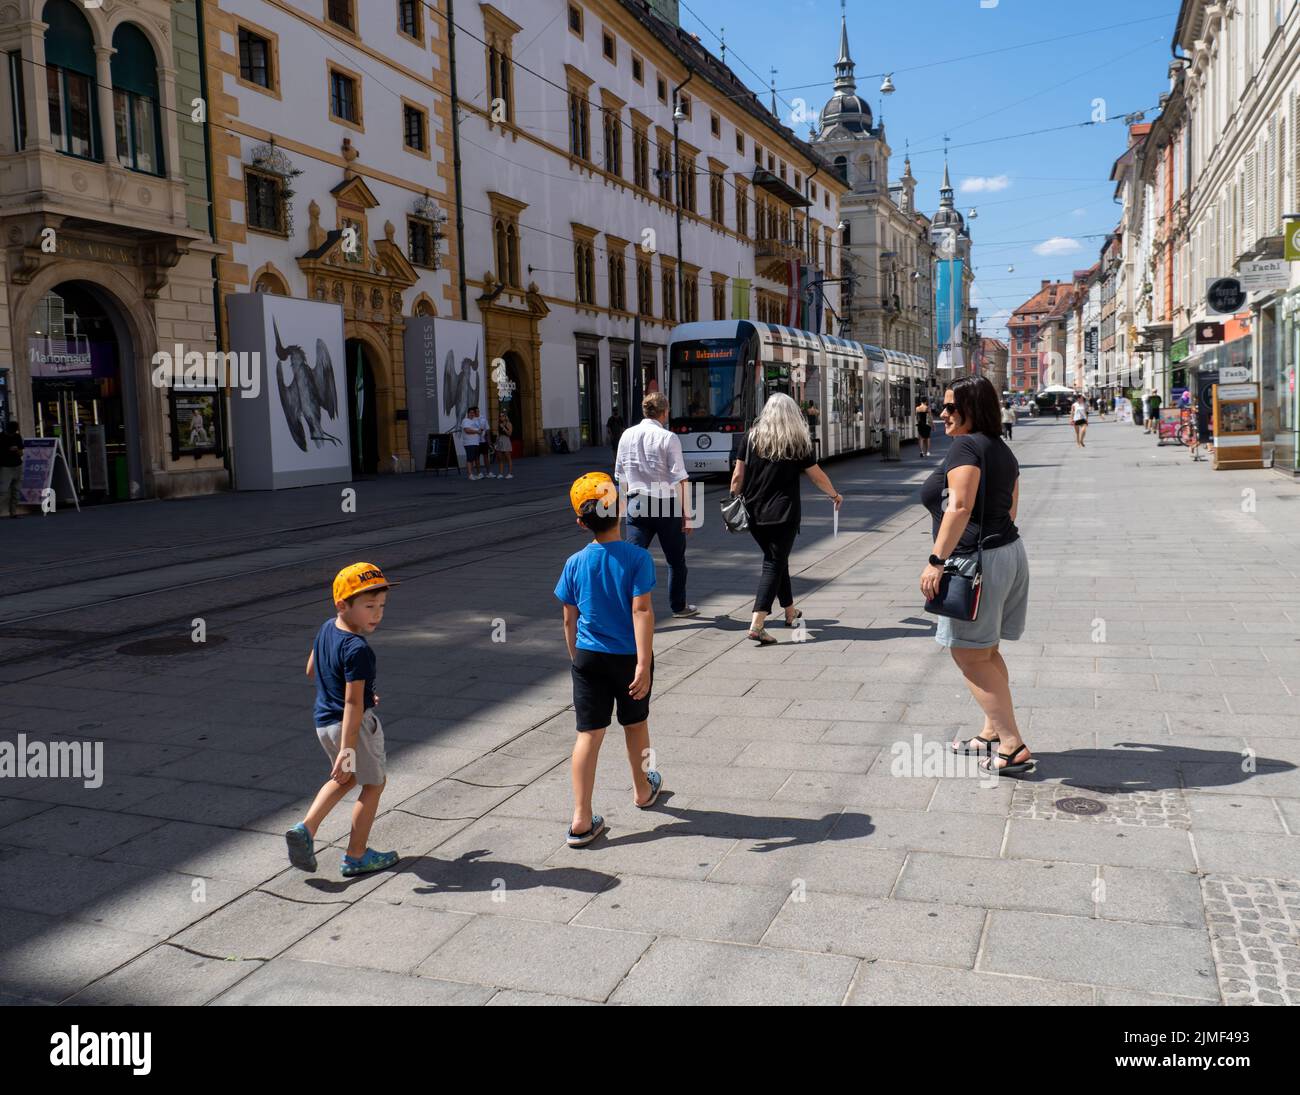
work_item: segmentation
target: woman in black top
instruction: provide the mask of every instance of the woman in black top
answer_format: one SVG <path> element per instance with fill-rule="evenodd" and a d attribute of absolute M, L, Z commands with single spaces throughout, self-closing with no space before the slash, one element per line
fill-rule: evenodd
<path fill-rule="evenodd" d="M 1000 416 L 996 391 L 985 377 L 962 377 L 946 392 L 941 418 L 952 443 L 941 468 L 935 470 L 922 487 L 921 500 L 932 515 L 933 551 L 919 581 L 926 599 L 936 596 L 945 567 L 971 577 L 979 568 L 976 552 L 982 542 L 982 574 L 976 619 L 970 622 L 939 616 L 935 640 L 947 647 L 985 715 L 983 732 L 967 741 L 953 741 L 954 752 L 989 754 L 980 767 L 1012 776 L 1033 771 L 1036 763 L 1020 735 L 1013 708 L 1008 670 L 998 647 L 1001 640 L 1019 640 L 1026 623 L 1030 568 L 1015 521 L 1019 496 L 1019 466 L 1010 448 L 999 437 Z M 992 756 L 994 742 L 999 744 L 998 757 Z"/>
<path fill-rule="evenodd" d="M 808 426 L 796 403 L 787 395 L 780 393 L 770 396 L 750 431 L 734 469 L 731 484 L 731 494 L 743 494 L 751 533 L 763 552 L 763 566 L 748 637 L 763 646 L 778 641 L 764 627 L 775 597 L 783 608 L 786 626 L 793 626 L 802 613 L 795 609 L 789 572 L 789 555 L 799 530 L 801 473 L 805 473 L 839 508 L 842 499 L 815 460 Z"/>
<path fill-rule="evenodd" d="M 930 419 L 931 413 L 928 399 L 922 396 L 915 409 L 920 457 L 926 457 L 930 456 L 930 441 L 932 430 Z"/>

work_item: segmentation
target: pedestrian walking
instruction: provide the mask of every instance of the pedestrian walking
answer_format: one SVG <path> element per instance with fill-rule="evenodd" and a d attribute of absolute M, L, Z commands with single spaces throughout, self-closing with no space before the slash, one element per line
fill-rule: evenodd
<path fill-rule="evenodd" d="M 919 451 L 919 456 L 924 458 L 930 455 L 930 442 L 932 431 L 930 404 L 926 397 L 922 396 L 915 409 Z"/>
<path fill-rule="evenodd" d="M 792 627 L 803 614 L 795 607 L 789 571 L 789 556 L 801 523 L 800 493 L 802 472 L 840 508 L 842 497 L 817 463 L 809 431 L 795 401 L 781 392 L 770 396 L 747 436 L 732 473 L 731 492 L 743 496 L 751 533 L 763 553 L 763 563 L 748 636 L 761 646 L 774 644 L 777 640 L 764 627 L 775 598 L 783 609 L 786 627 Z"/>
<path fill-rule="evenodd" d="M 608 418 L 606 425 L 612 451 L 616 458 L 622 433 L 626 428 L 626 423 L 617 407 Z"/>
<path fill-rule="evenodd" d="M 619 538 L 619 508 L 617 487 L 605 472 L 582 475 L 571 487 L 570 498 L 578 523 L 594 535 L 591 544 L 568 558 L 554 591 L 563 606 L 564 635 L 570 659 L 577 735 L 572 755 L 571 773 L 574 807 L 566 843 L 577 848 L 592 843 L 606 827 L 602 816 L 593 812 L 592 798 L 599 751 L 614 713 L 624 731 L 634 791 L 634 806 L 644 810 L 654 805 L 662 789 L 662 775 L 646 763 L 651 754 L 648 722 L 652 686 L 654 617 L 651 592 L 655 585 L 655 568 L 649 551 Z"/>
<path fill-rule="evenodd" d="M 699 607 L 686 601 L 686 537 L 691 533 L 688 478 L 679 437 L 667 429 L 669 402 L 663 394 L 656 391 L 647 394 L 642 402 L 643 420 L 622 432 L 615 462 L 615 475 L 622 495 L 627 521 L 627 540 L 647 550 L 657 536 L 669 568 L 669 597 L 672 616 L 682 618 L 698 615 Z"/>
<path fill-rule="evenodd" d="M 1082 395 L 1077 395 L 1071 407 L 1071 416 L 1076 438 L 1076 445 L 1084 448 L 1088 421 L 1088 406 Z"/>
<path fill-rule="evenodd" d="M 11 518 L 18 517 L 18 502 L 21 480 L 23 456 L 23 441 L 17 421 L 9 420 L 0 436 L 0 501 Z"/>
<path fill-rule="evenodd" d="M 1054 418 L 1058 421 L 1060 420 L 1062 411 L 1061 404 L 1059 397 L 1055 397 L 1053 403 Z"/>
<path fill-rule="evenodd" d="M 1029 563 L 1015 521 L 1019 498 L 1019 465 L 1010 447 L 999 443 L 997 393 L 985 377 L 962 377 L 945 394 L 941 416 L 947 436 L 954 438 L 942 465 L 930 475 L 921 489 L 921 500 L 932 516 L 933 550 L 920 578 L 920 589 L 927 599 L 937 596 L 946 567 L 967 577 L 982 574 L 976 619 L 968 621 L 939 616 L 935 640 L 948 649 L 985 717 L 983 729 L 973 739 L 952 742 L 954 753 L 987 753 L 980 767 L 1012 776 L 1033 771 L 1037 764 L 1021 736 L 1015 716 L 1007 667 L 999 648 L 1001 640 L 1017 641 L 1024 632 L 1028 605 Z M 992 745 L 1000 746 L 995 759 Z M 982 545 L 982 562 L 977 552 Z"/>
<path fill-rule="evenodd" d="M 303 820 L 285 833 L 290 865 L 312 872 L 318 868 L 313 841 L 321 823 L 352 787 L 359 783 L 362 789 L 353 808 L 351 833 L 339 868 L 345 878 L 392 867 L 399 859 L 397 851 L 377 852 L 366 845 L 386 780 L 386 758 L 382 726 L 374 711 L 379 699 L 374 692 L 376 658 L 365 638 L 377 629 L 383 616 L 390 584 L 377 566 L 361 561 L 345 568 L 333 579 L 332 594 L 336 615 L 319 627 L 305 671 L 316 680 L 315 722 L 318 739 L 332 765 L 329 781 L 322 786 Z"/>
<path fill-rule="evenodd" d="M 1016 412 L 1012 405 L 1011 401 L 1007 400 L 1001 410 L 1001 422 L 1004 439 L 1009 442 L 1012 440 L 1013 430 L 1016 420 Z"/>
<path fill-rule="evenodd" d="M 513 450 L 512 446 L 513 426 L 506 412 L 502 410 L 498 414 L 497 433 L 495 444 L 498 464 L 498 471 L 503 479 L 513 479 Z"/>

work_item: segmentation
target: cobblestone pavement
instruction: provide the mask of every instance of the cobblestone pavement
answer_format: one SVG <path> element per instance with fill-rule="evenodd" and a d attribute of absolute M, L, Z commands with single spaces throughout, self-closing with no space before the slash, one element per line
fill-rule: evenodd
<path fill-rule="evenodd" d="M 651 732 L 667 791 L 654 811 L 635 810 L 620 742 L 607 741 L 595 799 L 611 832 L 584 851 L 565 848 L 572 724 L 567 668 L 552 587 L 563 558 L 581 545 L 562 488 L 591 456 L 524 461 L 512 484 L 411 477 L 357 484 L 357 514 L 342 514 L 338 488 L 133 505 L 9 524 L 0 617 L 0 742 L 103 743 L 104 785 L 37 777 L 0 779 L 0 995 L 7 1002 L 150 1003 L 718 1003 L 1187 1004 L 1300 1002 L 1300 563 L 1300 488 L 1268 472 L 1218 473 L 1118 422 L 1095 423 L 1082 451 L 1066 425 L 1024 421 L 1013 443 L 1023 469 L 1021 521 L 1033 568 L 1030 630 L 1006 651 L 1019 718 L 1040 765 L 1033 779 L 987 783 L 943 754 L 943 741 L 979 730 L 981 716 L 933 634 L 916 589 L 930 527 L 914 496 L 927 465 L 908 448 L 900 465 L 865 458 L 828 466 L 847 503 L 836 540 L 825 501 L 809 496 L 794 568 L 810 640 L 757 650 L 743 636 L 759 563 L 755 545 L 718 527 L 715 483 L 690 548 L 690 596 L 705 610 L 698 620 L 667 619 L 662 567 Z M 282 835 L 326 776 L 301 669 L 335 569 L 368 557 L 402 580 L 374 642 L 391 775 L 371 844 L 402 852 L 398 870 L 344 882 L 335 873 L 348 812 L 340 807 L 322 830 L 318 874 L 288 869 Z"/>

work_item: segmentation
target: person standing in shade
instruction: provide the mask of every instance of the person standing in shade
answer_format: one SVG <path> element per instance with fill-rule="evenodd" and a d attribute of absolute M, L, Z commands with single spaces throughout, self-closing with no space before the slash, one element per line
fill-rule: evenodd
<path fill-rule="evenodd" d="M 21 482 L 23 455 L 23 439 L 16 421 L 10 420 L 0 435 L 0 503 L 11 518 L 18 517 L 18 493 Z"/>
<path fill-rule="evenodd" d="M 1084 447 L 1088 421 L 1088 406 L 1082 395 L 1077 395 L 1071 407 L 1071 416 L 1076 438 L 1076 444 L 1080 447 Z"/>
<path fill-rule="evenodd" d="M 919 456 L 924 458 L 930 456 L 930 442 L 932 430 L 930 404 L 926 397 L 922 396 L 915 409 L 919 451 Z"/>
<path fill-rule="evenodd" d="M 1146 419 L 1144 432 L 1149 433 L 1155 432 L 1158 436 L 1159 430 L 1159 417 L 1161 401 L 1159 395 L 1152 393 L 1147 398 Z"/>
<path fill-rule="evenodd" d="M 1012 440 L 1014 426 L 1016 419 L 1016 413 L 1010 400 L 1006 400 L 1001 411 L 1001 421 L 1003 436 L 1008 442 Z"/>
<path fill-rule="evenodd" d="M 817 463 L 807 424 L 790 396 L 778 393 L 768 398 L 736 461 L 731 482 L 731 493 L 743 495 L 752 535 L 763 552 L 763 564 L 748 637 L 761 646 L 778 642 L 764 627 L 775 597 L 783 609 L 786 627 L 792 627 L 803 614 L 795 607 L 789 570 L 789 557 L 801 522 L 800 495 L 802 472 L 840 508 L 842 499 Z"/>
<path fill-rule="evenodd" d="M 619 445 L 622 434 L 626 428 L 626 423 L 619 410 L 615 408 L 608 419 L 606 425 L 613 454 L 616 459 Z"/>
<path fill-rule="evenodd" d="M 512 444 L 513 426 L 506 412 L 503 410 L 499 412 L 495 447 L 498 463 L 498 469 L 503 479 L 512 479 Z"/>
<path fill-rule="evenodd" d="M 962 377 L 946 392 L 941 418 L 952 441 L 943 464 L 930 475 L 921 489 L 921 501 L 932 516 L 933 550 L 920 578 L 920 590 L 928 600 L 936 596 L 947 565 L 970 578 L 977 569 L 977 548 L 982 545 L 982 581 L 976 620 L 966 621 L 939 616 L 935 640 L 948 649 L 985 717 L 982 733 L 968 740 L 953 741 L 951 748 L 958 753 L 988 753 L 980 765 L 985 771 L 1014 776 L 1032 772 L 1037 764 L 1021 737 L 1014 711 L 1008 669 L 998 647 L 1002 640 L 1017 641 L 1025 629 L 1029 595 L 1029 562 L 1015 522 L 1019 497 L 1019 465 L 1009 446 L 999 443 L 997 391 L 985 377 Z M 995 758 L 992 745 L 1001 746 Z"/>
<path fill-rule="evenodd" d="M 680 439 L 668 429 L 669 403 L 663 394 L 656 391 L 647 394 L 642 402 L 643 420 L 622 432 L 615 460 L 615 476 L 620 487 L 621 504 L 626 515 L 628 541 L 647 549 L 657 536 L 669 568 L 669 597 L 672 614 L 676 617 L 694 617 L 700 609 L 686 600 L 686 537 L 691 533 L 688 476 L 685 468 Z"/>
<path fill-rule="evenodd" d="M 480 452 L 486 440 L 485 428 L 481 425 L 477 406 L 470 406 L 461 424 L 469 480 L 474 481 L 484 477 L 479 465 Z"/>

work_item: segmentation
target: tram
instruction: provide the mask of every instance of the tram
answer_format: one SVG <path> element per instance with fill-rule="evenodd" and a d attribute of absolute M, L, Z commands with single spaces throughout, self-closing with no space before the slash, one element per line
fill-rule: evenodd
<path fill-rule="evenodd" d="M 770 394 L 787 393 L 807 411 L 818 459 L 881 449 L 887 431 L 897 430 L 902 441 L 916 436 L 914 407 L 928 387 L 929 365 L 918 356 L 788 327 L 748 320 L 681 323 L 670 336 L 668 393 L 671 406 L 669 428 L 680 436 L 686 468 L 691 475 L 729 474 L 747 431 Z"/>

